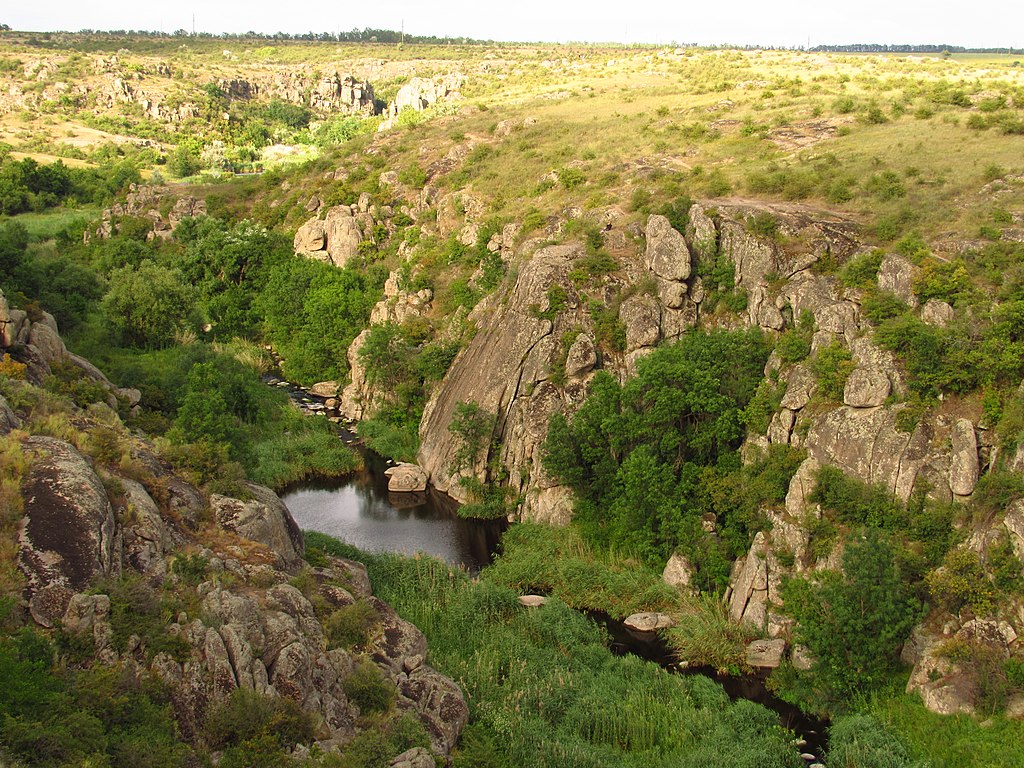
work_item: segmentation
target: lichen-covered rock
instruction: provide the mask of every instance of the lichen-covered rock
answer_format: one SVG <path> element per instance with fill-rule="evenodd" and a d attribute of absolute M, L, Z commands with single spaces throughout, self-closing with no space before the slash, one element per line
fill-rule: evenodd
<path fill-rule="evenodd" d="M 931 638 L 920 651 L 920 656 L 912 671 L 906 687 L 907 693 L 918 693 L 927 709 L 938 714 L 949 715 L 961 713 L 970 714 L 974 712 L 973 700 L 973 685 L 961 674 L 958 666 L 943 653 L 943 643 L 948 638 Z"/>
<path fill-rule="evenodd" d="M 913 489 L 917 475 L 930 458 L 930 436 L 924 424 L 912 433 L 900 431 L 897 426 L 898 408 L 853 408 L 844 406 L 825 413 L 812 424 L 805 444 L 811 456 L 822 464 L 831 464 L 866 482 L 880 484 L 902 499 L 908 499 Z"/>
<path fill-rule="evenodd" d="M 808 367 L 799 364 L 794 366 L 787 380 L 787 388 L 780 405 L 784 408 L 794 411 L 800 410 L 808 404 L 817 387 L 817 382 L 815 377 Z"/>
<path fill-rule="evenodd" d="M 887 375 L 882 371 L 874 369 L 857 368 L 851 373 L 846 382 L 843 396 L 844 404 L 856 408 L 868 408 L 882 406 L 891 391 L 891 384 Z"/>
<path fill-rule="evenodd" d="M 214 494 L 209 501 L 216 519 L 221 527 L 265 546 L 277 553 L 285 564 L 295 564 L 300 560 L 304 551 L 304 545 L 301 532 L 288 510 L 277 496 L 270 489 L 247 482 L 246 486 L 254 499 L 244 501 Z"/>
<path fill-rule="evenodd" d="M 449 754 L 455 746 L 462 731 L 468 722 L 469 714 L 468 707 L 462 694 L 456 683 L 427 665 L 423 665 L 415 669 L 398 684 L 401 695 L 414 702 L 416 710 L 426 728 L 433 750 L 441 754 Z"/>
<path fill-rule="evenodd" d="M 973 492 L 979 478 L 980 469 L 977 438 L 974 426 L 969 420 L 960 419 L 954 424 L 951 434 L 951 448 L 952 452 L 950 464 L 949 485 L 952 492 L 958 496 L 968 496 Z"/>
<path fill-rule="evenodd" d="M 515 451 L 502 457 L 511 477 L 539 478 L 541 474 L 539 447 L 546 433 L 549 415 L 565 406 L 560 392 L 546 381 L 561 350 L 552 335 L 555 327 L 551 320 L 537 314 L 547 306 L 549 288 L 556 283 L 566 291 L 566 312 L 578 304 L 576 289 L 569 277 L 574 261 L 585 253 L 578 244 L 543 248 L 521 267 L 515 284 L 502 300 L 492 297 L 477 305 L 470 317 L 480 328 L 470 343 L 456 358 L 443 380 L 434 390 L 424 410 L 420 428 L 421 445 L 417 463 L 427 471 L 434 486 L 463 502 L 467 495 L 460 483 L 456 459 L 463 442 L 448 429 L 458 403 L 474 402 L 486 413 L 496 416 L 495 429 L 504 450 Z M 485 445 L 473 466 L 462 469 L 483 479 L 487 458 Z M 525 515 L 533 514 L 533 500 L 528 498 Z"/>
<path fill-rule="evenodd" d="M 121 555 L 114 514 L 102 483 L 86 460 L 68 443 L 50 437 L 31 437 L 23 445 L 32 458 L 32 466 L 23 484 L 24 514 L 19 533 L 18 565 L 27 578 L 27 591 L 29 595 L 49 585 L 59 585 L 79 592 L 97 576 L 119 573 Z"/>
<path fill-rule="evenodd" d="M 314 396 L 326 398 L 334 398 L 338 396 L 339 390 L 339 386 L 338 381 L 324 381 L 315 383 L 309 390 L 309 393 Z"/>
<path fill-rule="evenodd" d="M 775 669 L 781 665 L 786 646 L 785 639 L 762 639 L 754 641 L 747 646 L 746 653 L 746 661 L 749 666 L 755 669 Z"/>
<path fill-rule="evenodd" d="M 1009 504 L 1006 510 L 1004 517 L 1003 524 L 1009 535 L 1010 542 L 1018 558 L 1024 563 L 1024 499 L 1019 499 Z"/>
<path fill-rule="evenodd" d="M 623 625 L 629 629 L 638 632 L 653 632 L 671 627 L 675 625 L 675 621 L 667 614 L 656 612 L 641 612 L 626 617 L 623 621 Z"/>
<path fill-rule="evenodd" d="M 568 350 L 565 365 L 565 373 L 567 377 L 572 379 L 584 377 L 594 369 L 598 362 L 596 346 L 592 337 L 587 334 L 579 334 Z"/>
<path fill-rule="evenodd" d="M 359 223 L 352 215 L 352 210 L 349 206 L 339 205 L 328 209 L 324 219 L 312 219 L 303 224 L 297 232 L 293 244 L 294 249 L 298 254 L 328 262 L 340 268 L 357 254 L 359 244 L 365 239 Z"/>
<path fill-rule="evenodd" d="M 4 435 L 8 433 L 13 429 L 19 428 L 22 424 L 21 420 L 10 407 L 6 399 L 0 394 L 0 435 Z"/>
<path fill-rule="evenodd" d="M 926 302 L 921 311 L 921 319 L 926 323 L 939 327 L 946 327 L 955 318 L 955 312 L 952 306 L 947 303 L 932 299 Z"/>
<path fill-rule="evenodd" d="M 745 621 L 760 629 L 764 629 L 767 619 L 768 575 L 765 560 L 767 550 L 765 534 L 759 531 L 755 537 L 748 555 L 735 562 L 733 576 L 730 580 L 729 616 L 732 621 L 737 623 Z"/>
<path fill-rule="evenodd" d="M 628 353 L 642 348 L 655 346 L 661 337 L 661 312 L 657 300 L 649 296 L 642 295 L 631 297 L 622 303 L 619 313 L 619 317 L 625 326 L 626 347 Z"/>
<path fill-rule="evenodd" d="M 56 324 L 52 316 L 47 313 L 43 313 L 43 319 L 32 323 L 30 328 L 28 342 L 37 349 L 40 356 L 48 365 L 53 365 L 63 360 L 67 355 L 66 347 L 58 332 Z"/>
<path fill-rule="evenodd" d="M 649 269 L 664 280 L 679 282 L 686 281 L 690 276 L 692 268 L 690 252 L 684 236 L 673 228 L 667 218 L 661 215 L 651 215 L 648 220 L 646 231 L 646 262 Z"/>
<path fill-rule="evenodd" d="M 879 289 L 894 294 L 905 303 L 915 308 L 918 304 L 918 299 L 914 291 L 914 285 L 919 269 L 907 259 L 896 254 L 887 254 L 881 263 L 877 278 Z"/>
<path fill-rule="evenodd" d="M 679 552 L 674 552 L 663 570 L 662 576 L 662 580 L 666 583 L 686 591 L 690 590 L 695 574 L 695 570 L 687 557 Z"/>
<path fill-rule="evenodd" d="M 139 572 L 161 579 L 166 574 L 165 554 L 182 541 L 164 521 L 159 509 L 144 487 L 136 481 L 126 478 L 118 478 L 124 489 L 127 507 L 125 516 L 126 522 L 124 536 L 124 552 L 126 563 Z"/>

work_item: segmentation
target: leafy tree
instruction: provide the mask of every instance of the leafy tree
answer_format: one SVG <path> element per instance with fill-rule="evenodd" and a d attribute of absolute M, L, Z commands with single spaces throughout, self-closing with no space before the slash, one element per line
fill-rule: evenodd
<path fill-rule="evenodd" d="M 631 549 L 650 561 L 664 560 L 673 548 L 682 546 L 706 571 L 705 584 L 712 589 L 728 577 L 722 564 L 728 550 L 749 546 L 748 538 L 760 525 L 759 504 L 778 497 L 774 484 L 753 483 L 744 475 L 736 451 L 743 439 L 747 417 L 744 410 L 759 386 L 769 348 L 759 331 L 692 333 L 676 344 L 659 349 L 641 362 L 637 377 L 622 386 L 604 371 L 594 377 L 587 399 L 572 418 L 553 417 L 543 449 L 544 467 L 554 476 L 574 489 L 577 501 L 576 522 L 592 542 Z M 710 541 L 701 526 L 701 515 L 710 512 L 720 516 L 723 525 L 732 517 L 727 541 Z M 734 503 L 743 495 L 737 488 L 745 482 L 754 490 L 741 504 Z M 796 463 L 791 461 L 781 473 L 791 475 Z"/>
<path fill-rule="evenodd" d="M 895 562 L 895 551 L 885 534 L 869 527 L 861 536 L 849 541 L 843 557 L 843 573 L 823 571 L 814 580 L 792 579 L 784 585 L 783 594 L 786 610 L 797 620 L 796 639 L 808 647 L 817 660 L 812 672 L 817 684 L 839 697 L 876 688 L 899 667 L 900 649 L 918 617 L 920 606 L 910 595 Z"/>
<path fill-rule="evenodd" d="M 170 343 L 176 331 L 186 326 L 192 312 L 195 291 L 184 282 L 180 272 L 145 261 L 137 267 L 126 266 L 115 270 L 110 274 L 109 289 L 102 301 L 102 310 L 110 326 L 128 344 L 139 347 L 159 347 Z"/>

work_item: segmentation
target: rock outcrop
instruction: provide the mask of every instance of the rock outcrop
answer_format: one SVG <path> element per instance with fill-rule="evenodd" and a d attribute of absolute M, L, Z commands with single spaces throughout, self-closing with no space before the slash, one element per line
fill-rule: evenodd
<path fill-rule="evenodd" d="M 463 443 L 449 429 L 457 405 L 472 402 L 494 418 L 494 434 L 501 437 L 502 449 L 501 461 L 522 484 L 515 490 L 530 491 L 526 504 L 526 515 L 565 522 L 569 510 L 555 483 L 546 477 L 540 462 L 540 450 L 551 415 L 566 407 L 561 393 L 548 380 L 558 351 L 555 326 L 564 322 L 559 314 L 552 320 L 547 317 L 550 286 L 562 286 L 570 311 L 578 302 L 576 289 L 569 277 L 574 261 L 585 253 L 578 245 L 544 247 L 522 266 L 515 284 L 503 302 L 494 297 L 478 305 L 470 317 L 480 328 L 467 348 L 460 353 L 426 406 L 420 428 L 421 444 L 418 463 L 427 471 L 434 486 L 460 500 L 468 499 L 460 478 L 467 475 L 485 479 L 490 439 L 468 466 L 459 466 L 457 460 Z"/>
<path fill-rule="evenodd" d="M 294 250 L 300 255 L 330 263 L 340 268 L 357 255 L 359 245 L 366 237 L 350 206 L 339 205 L 328 208 L 324 219 L 314 218 L 303 224 L 296 233 L 294 240 Z"/>
<path fill-rule="evenodd" d="M 24 482 L 24 517 L 20 526 L 18 564 L 27 579 L 27 591 L 33 599 L 44 588 L 61 587 L 77 591 L 84 589 L 95 577 L 120 573 L 120 543 L 113 511 L 102 482 L 82 455 L 69 443 L 49 437 L 30 437 L 24 445 L 32 458 L 32 466 Z"/>
<path fill-rule="evenodd" d="M 211 497 L 210 504 L 217 522 L 221 527 L 244 538 L 261 543 L 279 556 L 283 565 L 294 566 L 301 558 L 304 551 L 304 544 L 301 531 L 280 499 L 270 489 L 251 483 L 246 483 L 246 490 L 252 498 L 246 501 L 215 495 Z"/>

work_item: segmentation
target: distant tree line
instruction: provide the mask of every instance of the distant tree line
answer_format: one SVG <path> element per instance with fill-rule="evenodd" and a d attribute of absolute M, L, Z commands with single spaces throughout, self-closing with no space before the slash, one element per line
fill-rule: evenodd
<path fill-rule="evenodd" d="M 898 44 L 857 43 L 841 45 L 821 45 L 808 49 L 812 52 L 903 53 L 928 53 L 941 54 L 946 52 L 951 53 L 1003 53 L 1012 54 L 1024 52 L 1024 48 L 1001 47 L 971 48 L 939 44 L 935 45 L 928 44 L 922 45 Z"/>
<path fill-rule="evenodd" d="M 134 37 L 147 38 L 190 37 L 203 39 L 238 40 L 349 42 L 396 44 L 402 42 L 413 44 L 490 44 L 495 41 L 462 37 L 413 35 L 399 31 L 366 27 L 362 29 L 355 28 L 350 31 L 290 33 L 284 32 L 264 33 L 253 31 L 242 33 L 229 33 L 191 32 L 182 28 L 169 33 L 155 30 L 103 30 L 83 29 L 74 34 L 85 36 Z M 64 36 L 67 32 L 41 32 L 26 43 L 46 47 L 54 34 Z"/>

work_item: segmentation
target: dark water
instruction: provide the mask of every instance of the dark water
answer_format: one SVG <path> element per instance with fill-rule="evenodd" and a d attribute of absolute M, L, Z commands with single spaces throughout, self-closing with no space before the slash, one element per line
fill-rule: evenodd
<path fill-rule="evenodd" d="M 364 450 L 365 470 L 356 475 L 334 481 L 310 481 L 295 485 L 280 495 L 301 529 L 326 533 L 364 550 L 378 552 L 397 552 L 411 555 L 422 552 L 475 571 L 489 563 L 504 528 L 504 521 L 476 521 L 459 518 L 455 511 L 459 505 L 448 497 L 432 490 L 418 494 L 388 492 L 384 471 L 389 463 L 375 454 Z"/>
<path fill-rule="evenodd" d="M 827 735 L 828 721 L 816 718 L 805 713 L 798 708 L 776 697 L 766 686 L 766 674 L 755 674 L 740 676 L 721 675 L 712 667 L 680 667 L 669 647 L 656 632 L 636 632 L 600 612 L 587 612 L 590 616 L 607 630 L 611 638 L 611 650 L 620 654 L 630 653 L 654 662 L 665 668 L 683 675 L 699 674 L 710 678 L 721 684 L 731 700 L 744 699 L 756 702 L 777 713 L 782 726 L 792 731 L 806 743 L 799 747 L 801 753 L 813 754 L 819 761 L 827 750 Z"/>

